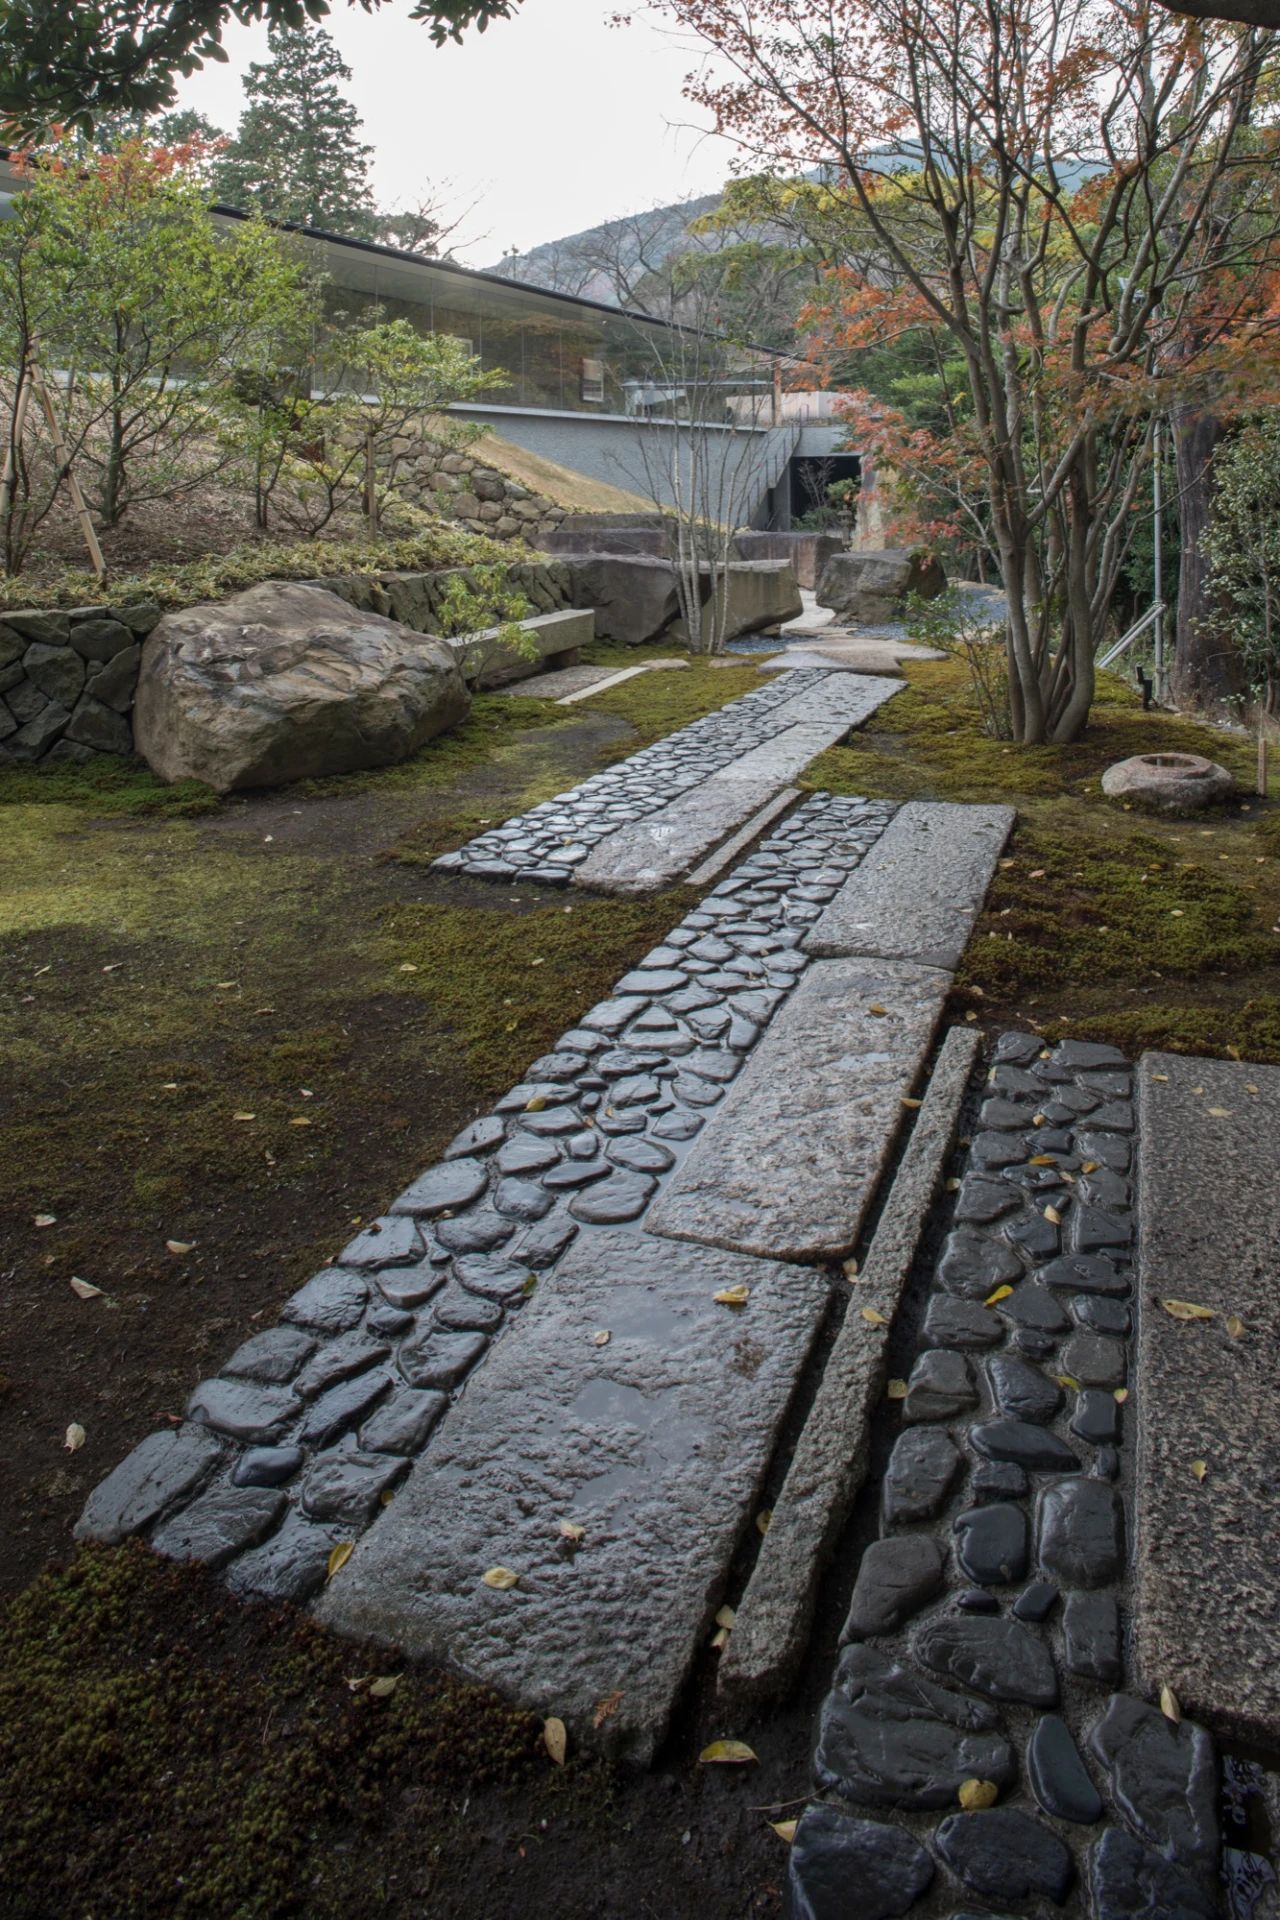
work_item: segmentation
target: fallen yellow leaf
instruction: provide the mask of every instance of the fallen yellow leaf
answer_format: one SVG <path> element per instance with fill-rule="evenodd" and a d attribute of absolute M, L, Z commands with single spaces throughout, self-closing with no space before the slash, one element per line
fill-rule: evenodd
<path fill-rule="evenodd" d="M 500 1565 L 486 1571 L 482 1577 L 483 1583 L 494 1590 L 507 1591 L 517 1586 L 519 1574 Z"/>
<path fill-rule="evenodd" d="M 891 1378 L 886 1384 L 886 1396 L 891 1402 L 905 1399 L 907 1391 L 907 1382 L 900 1378 Z"/>
<path fill-rule="evenodd" d="M 544 1745 L 548 1755 L 555 1765 L 563 1766 L 566 1760 L 567 1748 L 567 1731 L 564 1723 L 560 1718 L 552 1716 L 544 1720 L 543 1733 Z"/>
<path fill-rule="evenodd" d="M 1230 1337 L 1237 1339 L 1242 1338 L 1246 1330 L 1245 1324 L 1237 1315 L 1233 1314 L 1226 1319 L 1225 1326 L 1226 1330 Z"/>
<path fill-rule="evenodd" d="M 789 1846 L 794 1840 L 798 1824 L 796 1818 L 786 1821 L 769 1823 L 772 1830 Z"/>
<path fill-rule="evenodd" d="M 858 1277 L 859 1265 L 857 1259 L 851 1258 L 843 1262 L 842 1269 L 845 1279 L 851 1283 Z"/>
<path fill-rule="evenodd" d="M 48 1228 L 56 1224 L 56 1216 L 46 1213 L 34 1215 L 33 1224 L 38 1228 L 43 1229 Z"/>
<path fill-rule="evenodd" d="M 699 1764 L 744 1764 L 756 1762 L 757 1756 L 749 1746 L 740 1741 L 729 1739 L 712 1741 L 699 1755 Z"/>
<path fill-rule="evenodd" d="M 1012 1294 L 1014 1290 L 1012 1286 L 1005 1284 L 998 1287 L 986 1297 L 984 1304 L 988 1306 L 995 1305 Z"/>
<path fill-rule="evenodd" d="M 772 1521 L 772 1509 L 762 1509 L 757 1513 L 755 1522 L 758 1532 L 763 1536 L 769 1532 Z"/>
<path fill-rule="evenodd" d="M 251 1112 L 238 1112 L 233 1114 L 232 1118 L 234 1122 L 244 1123 L 256 1120 L 256 1114 Z"/>
<path fill-rule="evenodd" d="M 538 1112 L 544 1110 L 547 1105 L 546 1097 L 541 1095 L 534 1095 L 526 1102 L 524 1111 L 529 1112 Z"/>
<path fill-rule="evenodd" d="M 610 1331 L 602 1329 L 594 1332 L 590 1335 L 591 1345 L 601 1348 L 609 1344 L 612 1336 Z"/>
<path fill-rule="evenodd" d="M 558 1524 L 559 1533 L 564 1538 L 573 1542 L 580 1542 L 585 1537 L 585 1528 L 580 1524 L 562 1518 Z"/>
<path fill-rule="evenodd" d="M 74 1452 L 84 1445 L 87 1436 L 84 1427 L 78 1423 L 72 1423 L 67 1427 L 64 1439 L 64 1450 Z"/>
<path fill-rule="evenodd" d="M 1159 1304 L 1172 1317 L 1181 1321 L 1200 1321 L 1209 1320 L 1215 1317 L 1215 1311 L 1202 1305 L 1178 1299 L 1162 1299 Z"/>
<path fill-rule="evenodd" d="M 717 1612 L 715 1618 L 717 1626 L 730 1631 L 736 1623 L 736 1611 L 728 1605 L 723 1605 Z"/>
<path fill-rule="evenodd" d="M 910 1097 L 902 1097 L 900 1104 L 905 1108 L 913 1110 L 921 1107 L 923 1103 L 920 1098 Z"/>
<path fill-rule="evenodd" d="M 368 1689 L 371 1696 L 377 1698 L 387 1698 L 395 1691 L 399 1681 L 400 1675 L 385 1675 L 373 1680 Z"/>
<path fill-rule="evenodd" d="M 1129 1393 L 1127 1388 L 1122 1387 L 1114 1390 L 1113 1395 L 1114 1400 L 1118 1403 L 1123 1404 L 1128 1401 Z"/>
<path fill-rule="evenodd" d="M 196 1244 L 170 1239 L 165 1242 L 166 1248 L 172 1255 L 185 1255 L 194 1250 Z"/>
<path fill-rule="evenodd" d="M 1164 1685 L 1160 1691 L 1160 1710 L 1171 1721 L 1175 1723 L 1180 1722 L 1182 1717 L 1180 1704 L 1176 1695 L 1171 1687 Z"/>
<path fill-rule="evenodd" d="M 87 1300 L 102 1296 L 104 1290 L 76 1276 L 72 1276 L 69 1283 L 72 1289 L 80 1299 Z"/>
<path fill-rule="evenodd" d="M 605 1722 L 616 1714 L 623 1698 L 623 1691 L 618 1689 L 603 1697 L 597 1704 L 593 1714 L 593 1727 L 598 1730 Z"/>
<path fill-rule="evenodd" d="M 712 1650 L 719 1652 L 728 1644 L 730 1637 L 730 1630 L 721 1626 L 714 1634 L 709 1643 Z"/>
<path fill-rule="evenodd" d="M 717 1291 L 713 1296 L 713 1301 L 718 1304 L 737 1307 L 745 1305 L 749 1297 L 749 1288 L 744 1284 L 740 1283 Z"/>
<path fill-rule="evenodd" d="M 1208 1471 L 1207 1463 L 1200 1458 L 1191 1463 L 1191 1473 L 1198 1483 L 1203 1483 Z"/>
<path fill-rule="evenodd" d="M 306 1116 L 290 1117 L 289 1124 L 294 1127 L 309 1127 L 312 1123 L 310 1117 Z"/>
<path fill-rule="evenodd" d="M 995 1804 L 999 1795 L 999 1789 L 995 1783 L 977 1778 L 969 1778 L 962 1782 L 958 1791 L 958 1803 L 965 1811 L 986 1809 Z"/>
<path fill-rule="evenodd" d="M 1043 1217 L 1049 1223 L 1055 1225 L 1061 1224 L 1061 1215 L 1057 1208 L 1051 1205 L 1047 1205 L 1043 1211 Z"/>
<path fill-rule="evenodd" d="M 867 1008 L 868 1013 L 874 1016 L 883 1017 L 887 1015 L 888 1009 L 878 1002 L 874 1002 L 869 1004 Z"/>
<path fill-rule="evenodd" d="M 874 1326 L 887 1326 L 889 1322 L 886 1316 L 874 1307 L 868 1306 L 861 1309 L 861 1316 L 867 1324 Z"/>
<path fill-rule="evenodd" d="M 350 1558 L 354 1548 L 354 1541 L 343 1541 L 336 1544 L 332 1549 L 328 1557 L 327 1566 L 327 1578 L 332 1579 L 345 1565 Z"/>
<path fill-rule="evenodd" d="M 1073 1391 L 1081 1391 L 1081 1382 L 1073 1376 L 1064 1373 L 1053 1376 L 1057 1383 L 1064 1388 Z"/>

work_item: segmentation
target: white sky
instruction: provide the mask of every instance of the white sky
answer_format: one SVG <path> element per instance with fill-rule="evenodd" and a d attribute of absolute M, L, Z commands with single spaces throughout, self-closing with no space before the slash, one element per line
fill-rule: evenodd
<path fill-rule="evenodd" d="M 439 50 L 396 0 L 372 16 L 339 0 L 325 24 L 354 74 L 348 92 L 364 120 L 364 137 L 376 148 L 375 190 L 384 207 L 411 206 L 445 184 L 457 211 L 476 203 L 461 229 L 457 255 L 471 265 L 492 265 L 510 246 L 522 250 L 620 215 L 714 190 L 727 178 L 732 149 L 726 140 L 698 133 L 680 85 L 695 56 L 643 17 L 624 29 L 607 25 L 618 0 L 525 0 L 518 16 Z M 226 33 L 227 66 L 211 64 L 182 84 L 178 103 L 198 109 L 232 132 L 243 103 L 239 76 L 250 61 L 266 57 L 266 28 L 231 26 Z"/>

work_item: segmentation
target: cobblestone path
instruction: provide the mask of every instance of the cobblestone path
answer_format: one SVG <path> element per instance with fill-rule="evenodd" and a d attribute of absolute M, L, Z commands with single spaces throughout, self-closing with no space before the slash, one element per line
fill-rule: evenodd
<path fill-rule="evenodd" d="M 787 673 L 519 817 L 481 835 L 435 862 L 438 868 L 493 880 L 530 880 L 549 885 L 586 884 L 602 890 L 656 888 L 688 873 L 700 858 L 759 810 L 820 752 L 844 737 L 901 688 L 896 680 L 800 670 Z M 636 829 L 648 820 L 654 832 L 637 840 Z M 674 838 L 675 859 L 666 851 Z"/>

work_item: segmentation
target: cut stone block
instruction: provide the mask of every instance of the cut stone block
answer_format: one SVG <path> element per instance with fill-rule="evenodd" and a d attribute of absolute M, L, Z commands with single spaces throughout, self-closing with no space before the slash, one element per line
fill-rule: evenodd
<path fill-rule="evenodd" d="M 530 1709 L 555 1712 L 577 1733 L 646 1762 L 653 1755 L 706 1633 L 740 1534 L 749 1525 L 776 1439 L 825 1308 L 827 1283 L 807 1269 L 687 1248 L 622 1229 L 582 1236 L 565 1255 L 551 1288 L 537 1292 L 477 1375 L 390 1508 L 381 1514 L 316 1609 L 326 1627 L 450 1663 Z M 714 1292 L 740 1283 L 750 1289 L 745 1307 L 716 1304 Z M 498 1565 L 518 1575 L 515 1587 L 497 1592 L 482 1577 Z M 576 1545 L 560 1536 L 562 1519 L 586 1530 Z M 616 1709 L 594 1730 L 596 1708 L 616 1695 Z"/>
<path fill-rule="evenodd" d="M 786 1001 L 684 1163 L 650 1209 L 646 1224 L 655 1232 L 773 1258 L 824 1260 L 849 1255 L 904 1116 L 903 1106 L 928 1052 L 951 980 L 944 972 L 898 962 L 842 959 L 815 963 Z"/>
<path fill-rule="evenodd" d="M 1280 1299 L 1276 1287 L 1276 1249 L 1280 1239 L 1280 1198 L 1274 1144 L 1280 1136 L 1280 1068 L 1147 1053 L 1138 1073 L 1141 1166 L 1136 1377 L 1140 1380 L 1136 1474 L 1136 1557 L 1133 1613 L 1138 1684 L 1154 1698 L 1162 1684 L 1171 1685 L 1186 1712 L 1222 1734 L 1270 1749 L 1280 1740 L 1280 1600 L 1273 1545 L 1280 1525 L 1280 1484 L 1274 1467 L 1280 1446 L 1275 1357 L 1280 1337 Z M 1171 1297 L 1213 1310 L 1213 1320 L 1178 1321 L 1157 1303 Z M 1244 1334 L 1233 1340 L 1224 1323 L 1234 1314 L 1243 1322 Z M 1203 1483 L 1189 1469 L 1198 1459 L 1208 1467 Z M 1206 1576 L 1212 1580 L 1212 1605 L 1205 1604 Z"/>
<path fill-rule="evenodd" d="M 1000 806 L 963 806 L 912 801 L 903 806 L 865 858 L 826 907 L 807 937 L 806 947 L 818 955 L 860 954 L 915 960 L 931 966 L 955 969 L 981 908 L 996 865 L 1016 818 L 1013 809 Z"/>

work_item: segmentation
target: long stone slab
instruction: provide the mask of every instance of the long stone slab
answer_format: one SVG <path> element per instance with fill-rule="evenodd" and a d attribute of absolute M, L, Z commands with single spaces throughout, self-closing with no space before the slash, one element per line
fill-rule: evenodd
<path fill-rule="evenodd" d="M 810 952 L 825 955 L 863 954 L 916 960 L 928 965 L 955 969 L 965 948 L 1016 815 L 1010 807 L 910 802 L 902 807 L 871 853 L 826 907 L 805 941 Z"/>
<path fill-rule="evenodd" d="M 741 1530 L 750 1523 L 775 1441 L 827 1304 L 827 1285 L 809 1269 L 686 1248 L 633 1231 L 602 1231 L 578 1240 L 478 1373 L 422 1461 L 328 1587 L 315 1611 L 326 1627 L 447 1662 L 530 1709 L 560 1716 L 575 1734 L 647 1763 L 663 1737 L 680 1688 L 708 1631 Z M 518 1577 L 506 1592 L 485 1585 L 484 1574 L 500 1566 Z M 741 1307 L 716 1303 L 718 1289 L 747 1287 Z"/>
<path fill-rule="evenodd" d="M 805 1652 L 820 1576 L 869 1469 L 871 1417 L 882 1393 L 889 1332 L 953 1143 L 962 1105 L 982 1042 L 973 1028 L 952 1027 L 943 1042 L 919 1112 L 798 1441 L 718 1669 L 717 1685 L 726 1702 L 754 1703 L 781 1696 Z M 883 1324 L 868 1323 L 860 1309 L 871 1306 L 883 1316 Z"/>
<path fill-rule="evenodd" d="M 844 733 L 848 723 L 837 716 L 827 721 L 790 725 L 763 744 L 742 754 L 733 764 L 680 794 L 665 808 L 602 839 L 574 873 L 574 884 L 591 890 L 632 893 L 657 890 L 681 878 L 762 807 L 762 803 L 789 784 L 800 771 Z"/>
<path fill-rule="evenodd" d="M 1140 1683 L 1153 1695 L 1163 1683 L 1172 1686 L 1186 1712 L 1226 1735 L 1274 1749 L 1280 1741 L 1280 1593 L 1275 1544 L 1280 1531 L 1280 1393 L 1277 1386 L 1280 1344 L 1280 1068 L 1145 1053 L 1139 1065 L 1140 1213 L 1136 1568 L 1134 1594 L 1135 1653 Z M 1213 1319 L 1178 1319 L 1158 1303 L 1172 1298 L 1212 1310 Z M 1231 1315 L 1244 1324 L 1237 1338 L 1227 1330 Z"/>
<path fill-rule="evenodd" d="M 901 691 L 901 683 L 878 676 L 839 675 L 828 672 L 821 681 L 800 690 L 775 711 L 775 717 L 780 727 L 798 724 L 837 724 L 846 729 L 863 724 L 877 709 Z M 832 743 L 842 736 L 835 732 Z"/>
<path fill-rule="evenodd" d="M 902 1099 L 909 1094 L 928 1052 L 951 981 L 947 972 L 902 962 L 844 959 L 814 963 L 774 1019 L 727 1097 L 646 1217 L 651 1231 L 767 1257 L 818 1262 L 850 1253 L 903 1118 Z"/>

